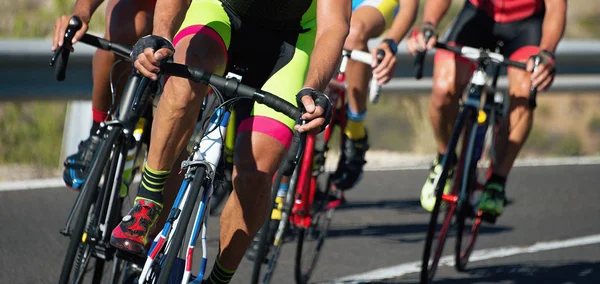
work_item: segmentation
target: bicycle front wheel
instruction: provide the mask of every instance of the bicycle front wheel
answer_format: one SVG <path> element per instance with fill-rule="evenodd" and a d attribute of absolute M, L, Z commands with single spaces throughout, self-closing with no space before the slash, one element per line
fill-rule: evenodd
<path fill-rule="evenodd" d="M 82 189 L 80 206 L 72 229 L 70 233 L 70 240 L 64 260 L 59 281 L 60 284 L 75 283 L 82 283 L 87 270 L 87 266 L 94 253 L 94 246 L 93 241 L 88 238 L 89 234 L 85 230 L 87 226 L 93 227 L 94 222 L 98 220 L 93 220 L 96 215 L 94 212 L 100 209 L 103 200 L 96 202 L 98 194 L 98 186 L 108 164 L 115 143 L 122 133 L 120 127 L 115 127 L 109 133 L 106 139 L 105 139 L 92 164 L 89 175 Z M 104 259 L 96 258 L 96 261 L 92 283 L 100 283 L 104 267 Z"/>
<path fill-rule="evenodd" d="M 297 236 L 297 244 L 295 260 L 295 275 L 296 283 L 307 283 L 315 269 L 329 229 L 333 215 L 335 207 L 329 205 L 329 199 L 332 187 L 332 175 L 328 174 L 326 180 L 322 189 L 316 188 L 313 204 L 311 225 L 307 228 L 299 228 Z"/>

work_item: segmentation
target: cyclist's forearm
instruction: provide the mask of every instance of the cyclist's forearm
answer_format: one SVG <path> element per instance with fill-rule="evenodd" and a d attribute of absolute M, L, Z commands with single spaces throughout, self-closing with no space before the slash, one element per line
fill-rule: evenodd
<path fill-rule="evenodd" d="M 389 31 L 385 37 L 394 40 L 397 44 L 402 40 L 410 28 L 414 23 L 419 4 L 419 0 L 400 0 L 400 10 L 398 14 L 395 18 Z"/>
<path fill-rule="evenodd" d="M 319 91 L 324 91 L 334 73 L 339 61 L 344 42 L 349 32 L 351 9 L 351 0 L 327 0 L 327 1 L 317 1 L 317 20 L 318 24 L 314 46 L 311 56 L 310 64 L 304 87 L 309 87 Z"/>
<path fill-rule="evenodd" d="M 97 8 L 102 4 L 103 0 L 79 0 L 74 4 L 73 15 L 79 16 L 84 23 L 89 23 L 91 17 Z"/>
<path fill-rule="evenodd" d="M 423 18 L 423 22 L 429 22 L 433 24 L 436 28 L 443 17 L 446 13 L 451 3 L 451 0 L 427 0 L 425 4 Z"/>
<path fill-rule="evenodd" d="M 172 41 L 175 34 L 181 25 L 191 2 L 191 0 L 159 0 L 156 2 L 153 28 L 153 34 L 159 36 L 166 38 L 171 41 Z"/>
<path fill-rule="evenodd" d="M 304 86 L 305 87 L 309 87 L 320 91 L 324 91 L 335 71 L 338 64 L 345 39 L 348 33 L 349 27 L 346 27 L 345 33 L 342 26 L 338 29 L 334 29 L 318 34 L 316 39 L 314 48 L 311 56 L 310 65 Z"/>
<path fill-rule="evenodd" d="M 565 0 L 545 0 L 546 7 L 546 11 L 544 17 L 542 28 L 542 36 L 540 44 L 540 48 L 554 53 L 556 48 L 564 33 L 565 28 L 566 24 L 566 14 L 567 4 Z"/>

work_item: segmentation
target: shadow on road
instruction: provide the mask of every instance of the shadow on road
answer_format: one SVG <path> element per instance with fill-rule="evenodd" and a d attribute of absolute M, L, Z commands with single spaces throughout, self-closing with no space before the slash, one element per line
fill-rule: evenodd
<path fill-rule="evenodd" d="M 523 284 L 539 283 L 550 284 L 595 284 L 600 283 L 600 262 L 583 262 L 567 263 L 545 262 L 536 262 L 532 264 L 520 264 L 480 267 L 472 269 L 463 274 L 467 277 L 455 278 L 435 278 L 433 284 L 484 283 L 500 283 Z M 367 282 L 385 284 L 395 283 L 399 284 L 416 283 L 416 279 L 418 275 L 413 274 L 410 280 L 394 280 L 374 282 Z"/>
<path fill-rule="evenodd" d="M 336 211 L 357 210 L 366 209 L 397 209 L 410 211 L 416 213 L 429 213 L 421 208 L 420 201 L 417 199 L 409 199 L 407 200 L 388 200 L 366 201 L 349 201 L 345 204 L 337 208 L 336 207 Z"/>
<path fill-rule="evenodd" d="M 330 229 L 327 236 L 328 238 L 347 237 L 353 237 L 362 236 L 366 237 L 371 236 L 383 236 L 406 235 L 412 235 L 419 236 L 416 238 L 408 238 L 402 237 L 396 240 L 402 242 L 419 242 L 424 240 L 428 224 L 424 223 L 420 224 L 373 225 L 352 227 L 334 227 Z M 481 226 L 479 232 L 480 235 L 491 234 L 496 234 L 502 232 L 511 231 L 513 227 L 499 226 Z M 448 236 L 451 237 L 455 235 L 455 231 L 452 227 Z M 438 232 L 441 227 L 441 223 L 438 227 Z"/>

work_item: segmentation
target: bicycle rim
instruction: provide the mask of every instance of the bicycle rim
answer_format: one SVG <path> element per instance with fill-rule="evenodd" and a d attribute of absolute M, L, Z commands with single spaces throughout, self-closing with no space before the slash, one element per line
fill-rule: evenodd
<path fill-rule="evenodd" d="M 174 233 L 164 257 L 164 261 L 158 277 L 157 284 L 167 284 L 171 275 L 172 268 L 183 243 L 185 235 L 187 231 L 189 222 L 199 195 L 200 191 L 204 184 L 206 173 L 204 166 L 199 166 L 196 170 L 194 178 L 189 190 L 188 197 L 178 218 L 179 220 Z"/>
<path fill-rule="evenodd" d="M 328 198 L 332 187 L 331 175 L 328 174 L 325 185 L 325 189 L 320 195 L 319 200 L 316 195 L 312 205 L 318 204 L 318 208 L 312 216 L 312 222 L 308 228 L 300 228 L 297 235 L 298 237 L 295 261 L 295 273 L 296 283 L 307 283 L 315 269 L 327 235 L 330 226 L 334 211 L 334 207 L 328 207 Z"/>
<path fill-rule="evenodd" d="M 81 205 L 78 212 L 73 229 L 70 234 L 70 240 L 64 260 L 59 281 L 60 284 L 65 284 L 69 283 L 75 258 L 81 248 L 85 250 L 78 254 L 82 257 L 86 255 L 85 251 L 86 247 L 90 248 L 90 252 L 88 257 L 91 256 L 91 249 L 83 238 L 84 234 L 84 229 L 89 222 L 90 210 L 98 193 L 97 187 L 104 172 L 105 166 L 107 165 L 113 145 L 120 134 L 121 128 L 115 127 L 110 132 L 106 139 L 103 143 L 94 160 L 87 180 L 82 188 Z M 76 266 L 81 267 L 81 261 L 77 261 L 80 262 Z"/>

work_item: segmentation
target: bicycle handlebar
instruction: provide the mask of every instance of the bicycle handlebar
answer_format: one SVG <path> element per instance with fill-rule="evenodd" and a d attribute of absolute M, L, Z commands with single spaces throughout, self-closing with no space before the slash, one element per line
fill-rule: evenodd
<path fill-rule="evenodd" d="M 294 119 L 297 119 L 303 114 L 297 107 L 283 99 L 276 96 L 270 93 L 241 84 L 237 79 L 232 78 L 230 79 L 221 77 L 201 69 L 174 63 L 163 63 L 161 66 L 161 71 L 163 75 L 167 75 L 185 78 L 196 82 L 200 82 L 211 85 L 222 91 L 229 96 L 238 96 L 244 98 L 248 98 L 265 105 Z M 70 49 L 70 43 L 75 33 L 81 26 L 81 20 L 76 16 L 72 17 L 64 37 L 64 44 L 56 50 L 52 57 L 50 65 L 53 66 L 58 59 L 58 63 L 55 67 L 56 73 L 56 78 L 59 82 L 64 80 Z M 80 41 L 92 46 L 109 51 L 111 51 L 125 58 L 130 59 L 131 47 L 115 43 L 89 34 L 85 34 Z"/>
<path fill-rule="evenodd" d="M 467 46 L 453 46 L 445 43 L 437 42 L 434 47 L 437 48 L 447 50 L 465 58 L 475 61 L 486 59 L 490 59 L 494 62 L 501 65 L 513 67 L 526 70 L 527 63 L 514 61 L 507 58 L 501 54 Z M 422 76 L 422 67 L 426 51 L 418 53 L 414 63 L 415 65 L 415 69 L 421 73 L 416 72 L 415 77 L 419 80 Z M 533 87 L 530 89 L 529 100 L 529 105 L 531 109 L 535 109 L 536 105 L 537 88 Z M 535 59 L 534 71 L 540 62 L 540 57 L 535 56 L 534 61 Z"/>

